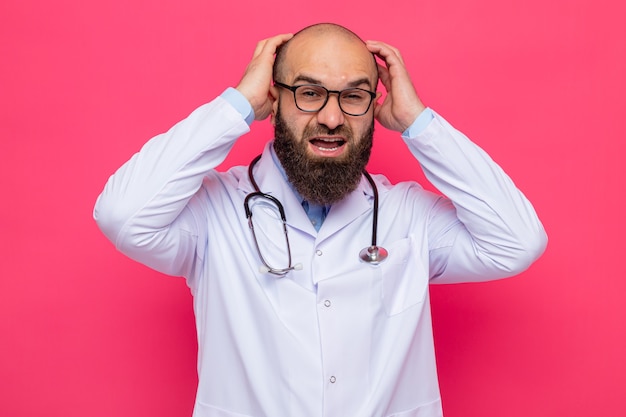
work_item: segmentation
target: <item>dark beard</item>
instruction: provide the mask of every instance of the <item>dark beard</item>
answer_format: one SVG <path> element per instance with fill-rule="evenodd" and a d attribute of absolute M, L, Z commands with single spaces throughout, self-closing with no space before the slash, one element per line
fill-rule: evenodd
<path fill-rule="evenodd" d="M 307 126 L 302 134 L 304 138 L 321 134 L 326 135 L 341 134 L 348 139 L 344 146 L 348 147 L 344 155 L 339 159 L 311 156 L 307 154 L 308 142 L 297 137 L 282 118 L 279 110 L 275 117 L 275 133 L 274 150 L 286 173 L 288 180 L 305 200 L 312 203 L 322 205 L 329 205 L 341 200 L 358 186 L 362 173 L 370 157 L 373 140 L 374 122 L 358 141 L 353 136 L 352 130 L 347 125 L 342 125 L 331 131 L 323 125 Z"/>

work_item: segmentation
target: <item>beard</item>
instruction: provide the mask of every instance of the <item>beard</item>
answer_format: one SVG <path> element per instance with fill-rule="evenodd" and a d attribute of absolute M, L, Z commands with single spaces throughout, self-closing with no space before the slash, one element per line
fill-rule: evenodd
<path fill-rule="evenodd" d="M 320 205 L 329 205 L 341 200 L 358 186 L 363 171 L 369 160 L 373 143 L 374 121 L 360 138 L 355 138 L 351 128 L 345 124 L 331 130 L 320 124 L 310 125 L 305 128 L 301 138 L 297 138 L 293 130 L 282 118 L 279 109 L 275 116 L 275 133 L 274 150 L 286 173 L 288 179 L 297 191 L 306 201 Z M 346 150 L 342 156 L 337 158 L 312 155 L 308 153 L 308 143 L 304 138 L 313 137 L 319 135 L 343 135 L 346 139 Z"/>

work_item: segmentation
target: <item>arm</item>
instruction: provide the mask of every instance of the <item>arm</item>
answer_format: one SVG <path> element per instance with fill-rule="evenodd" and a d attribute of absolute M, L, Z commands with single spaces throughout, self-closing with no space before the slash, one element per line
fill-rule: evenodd
<path fill-rule="evenodd" d="M 236 139 L 248 131 L 248 126 L 239 113 L 220 97 L 197 109 L 187 118 L 174 126 L 167 132 L 153 138 L 137 153 L 111 176 L 97 200 L 94 211 L 94 218 L 102 231 L 118 250 L 130 257 L 162 272 L 174 275 L 185 275 L 191 266 L 196 241 L 199 232 L 189 212 L 181 215 L 190 200 L 199 189 L 206 174 L 224 160 Z"/>
<path fill-rule="evenodd" d="M 413 155 L 418 159 L 427 177 L 448 199 L 442 199 L 433 207 L 429 225 L 430 264 L 431 276 L 438 282 L 452 282 L 485 280 L 511 276 L 523 271 L 543 253 L 547 242 L 546 234 L 531 204 L 498 165 L 481 149 L 434 112 L 427 111 L 419 99 L 397 50 L 383 43 L 369 41 L 368 48 L 383 60 L 386 66 L 379 66 L 380 78 L 388 93 L 382 104 L 378 104 L 374 114 L 384 127 L 404 133 L 403 137 Z M 424 128 L 414 133 L 414 123 L 419 117 Z"/>
<path fill-rule="evenodd" d="M 187 206 L 201 186 L 205 176 L 223 161 L 238 138 L 250 130 L 240 113 L 220 96 L 213 101 L 198 108 L 189 117 L 175 125 L 167 132 L 153 138 L 136 154 L 110 177 L 96 203 L 94 217 L 100 228 L 119 250 L 134 259 L 160 271 L 173 275 L 187 275 L 193 266 L 196 243 L 204 230 L 197 222 L 197 215 L 208 215 L 199 210 L 196 216 Z M 291 35 L 280 35 L 260 43 L 238 89 L 251 104 L 254 116 L 258 119 L 267 117 L 268 113 L 264 108 L 271 107 L 269 90 L 274 52 Z"/>
<path fill-rule="evenodd" d="M 448 199 L 443 199 L 432 209 L 430 241 L 431 276 L 437 278 L 434 282 L 444 283 L 488 280 L 516 275 L 529 267 L 544 251 L 547 241 L 546 234 L 531 204 L 501 168 L 480 148 L 453 127 L 435 112 L 434 117 L 424 130 L 414 137 L 403 136 L 411 152 L 418 160 L 430 182 L 438 188 Z"/>

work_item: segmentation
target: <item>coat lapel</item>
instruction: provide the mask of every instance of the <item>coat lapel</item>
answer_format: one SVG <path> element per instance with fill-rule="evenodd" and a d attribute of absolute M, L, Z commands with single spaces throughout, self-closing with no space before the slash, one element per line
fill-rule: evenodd
<path fill-rule="evenodd" d="M 288 225 L 314 237 L 318 234 L 311 223 L 300 202 L 274 162 L 272 157 L 270 148 L 273 142 L 269 141 L 266 145 L 263 152 L 262 157 L 255 166 L 253 170 L 254 178 L 262 192 L 271 195 L 279 200 L 284 208 Z M 239 189 L 246 194 L 254 191 L 247 174 L 239 179 Z"/>
<path fill-rule="evenodd" d="M 373 194 L 369 188 L 369 184 L 365 178 L 362 178 L 357 188 L 341 201 L 333 204 L 319 232 L 318 239 L 318 244 L 330 237 L 372 209 L 373 201 Z"/>
<path fill-rule="evenodd" d="M 284 207 L 288 225 L 312 236 L 320 243 L 333 235 L 373 208 L 373 193 L 367 180 L 363 177 L 356 189 L 340 202 L 333 204 L 319 232 L 315 230 L 298 199 L 274 162 L 270 150 L 273 142 L 267 142 L 262 157 L 253 169 L 254 177 L 261 191 L 279 199 Z M 252 192 L 253 188 L 246 174 L 239 179 L 239 188 L 246 194 Z"/>

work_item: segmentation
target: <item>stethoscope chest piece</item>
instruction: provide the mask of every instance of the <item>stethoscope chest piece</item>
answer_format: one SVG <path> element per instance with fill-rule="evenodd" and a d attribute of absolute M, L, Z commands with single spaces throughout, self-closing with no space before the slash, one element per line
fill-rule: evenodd
<path fill-rule="evenodd" d="M 369 246 L 361 250 L 359 254 L 359 257 L 362 262 L 368 263 L 372 265 L 378 265 L 387 258 L 388 254 L 387 250 L 385 248 L 373 245 L 375 246 Z"/>

